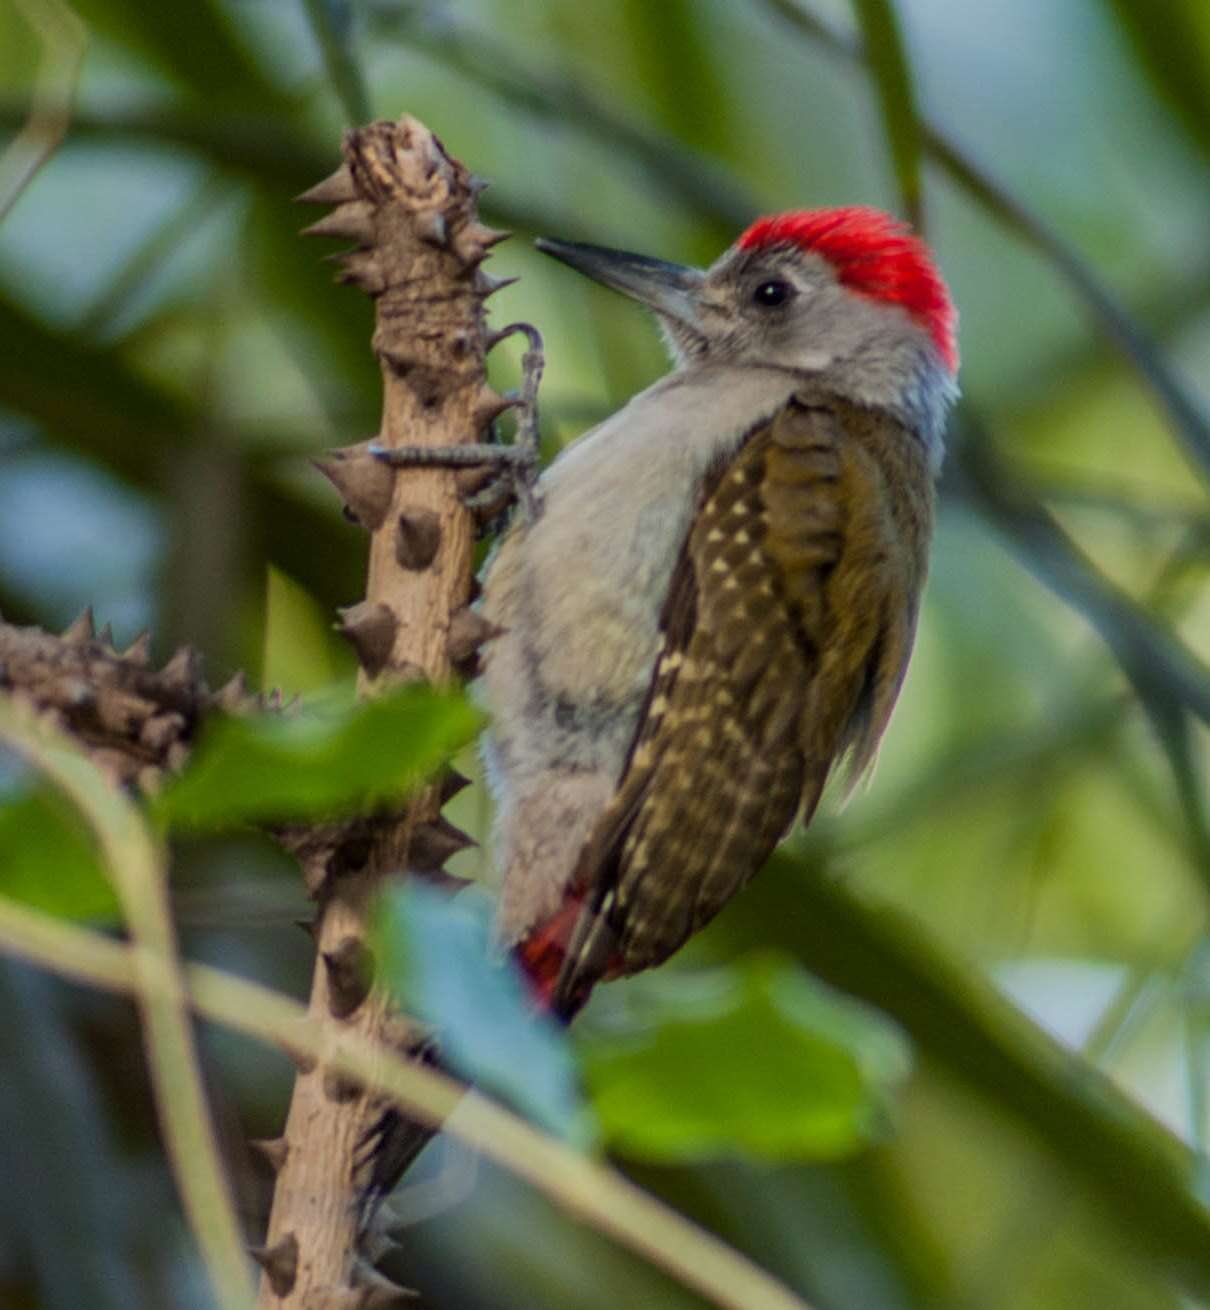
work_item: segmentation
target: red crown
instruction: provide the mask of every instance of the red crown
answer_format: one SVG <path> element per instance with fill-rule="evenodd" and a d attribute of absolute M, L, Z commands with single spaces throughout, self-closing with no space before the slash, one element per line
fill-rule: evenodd
<path fill-rule="evenodd" d="M 831 262 L 841 285 L 858 294 L 902 307 L 929 333 L 950 373 L 958 371 L 956 335 L 957 313 L 925 243 L 894 218 L 872 207 L 855 206 L 790 212 L 758 219 L 737 239 L 739 248 L 754 250 L 789 244 L 819 255 Z"/>

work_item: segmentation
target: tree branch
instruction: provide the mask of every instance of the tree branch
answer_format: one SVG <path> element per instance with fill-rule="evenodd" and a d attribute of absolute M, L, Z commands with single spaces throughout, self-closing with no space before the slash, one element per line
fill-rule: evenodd
<path fill-rule="evenodd" d="M 379 446 L 448 447 L 472 441 L 506 402 L 486 386 L 484 301 L 496 285 L 478 266 L 503 235 L 479 223 L 474 209 L 478 185 L 427 129 L 407 115 L 395 124 L 381 122 L 346 134 L 343 167 L 301 199 L 336 206 L 308 234 L 354 240 L 357 247 L 339 258 L 341 280 L 358 286 L 376 301 L 373 346 L 381 368 L 384 401 Z M 450 625 L 471 597 L 474 521 L 458 497 L 454 473 L 419 468 L 400 478 L 371 455 L 365 442 L 337 452 L 319 466 L 342 494 L 350 514 L 371 533 L 366 598 L 341 612 L 342 630 L 358 653 L 362 694 L 421 677 L 440 684 L 451 677 Z M 369 1285 L 356 1260 L 358 1156 L 385 1106 L 323 1060 L 298 1075 L 282 1143 L 273 1154 L 282 1161 L 262 1260 L 266 1268 L 259 1304 L 265 1310 L 342 1310 L 361 1304 Z M 439 817 L 442 789 L 433 786 L 416 798 L 400 820 L 352 828 L 307 829 L 292 843 L 320 909 L 315 929 L 318 954 L 310 1001 L 310 1014 L 343 1032 L 406 1050 L 417 1048 L 422 1036 L 396 1014 L 377 990 L 349 992 L 347 961 L 368 962 L 367 909 L 382 880 L 405 869 L 433 874 L 467 839 Z"/>

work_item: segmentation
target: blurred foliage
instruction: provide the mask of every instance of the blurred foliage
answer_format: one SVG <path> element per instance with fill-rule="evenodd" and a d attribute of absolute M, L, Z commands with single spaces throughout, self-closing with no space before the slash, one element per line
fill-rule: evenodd
<path fill-rule="evenodd" d="M 491 945 L 491 907 L 483 896 L 471 891 L 451 902 L 446 895 L 414 880 L 386 890 L 379 905 L 375 936 L 384 983 L 408 1012 L 440 1034 L 441 1064 L 452 1073 L 507 1102 L 553 1134 L 587 1145 L 596 1135 L 583 1103 L 564 1030 L 551 1016 L 535 1015 L 524 978 L 510 959 L 501 959 Z"/>
<path fill-rule="evenodd" d="M 893 0 L 855 0 L 854 6 L 864 37 L 864 48 L 872 75 L 878 88 L 884 131 L 896 178 L 902 215 L 919 231 L 925 228 L 922 185 L 923 137 L 908 60 Z"/>
<path fill-rule="evenodd" d="M 286 715 L 217 717 L 208 724 L 185 772 L 150 803 L 153 815 L 172 826 L 221 828 L 242 822 L 329 817 L 394 801 L 427 777 L 476 734 L 481 718 L 461 694 L 417 685 L 367 701 L 344 705 L 308 706 Z"/>
<path fill-rule="evenodd" d="M 760 952 L 746 956 L 738 966 L 677 975 L 644 988 L 635 1023 L 614 1034 L 599 1030 L 585 1048 L 585 1075 L 608 1141 L 623 1155 L 664 1164 L 735 1156 L 777 1160 L 824 1160 L 848 1156 L 889 1131 L 892 1096 L 911 1066 L 906 1042 L 893 1025 L 816 985 L 792 960 Z"/>
<path fill-rule="evenodd" d="M 685 259 L 710 260 L 760 210 L 856 201 L 909 211 L 918 204 L 962 312 L 964 403 L 942 483 L 941 518 L 917 653 L 872 787 L 842 812 L 829 805 L 773 869 L 668 967 L 670 974 L 604 987 L 578 1025 L 574 1043 L 618 1155 L 635 1179 L 751 1255 L 825 1310 L 1175 1310 L 1205 1291 L 1207 765 L 1210 762 L 1210 21 L 1201 0 L 87 0 L 74 6 L 90 31 L 69 136 L 0 226 L 0 610 L 17 621 L 63 626 L 88 601 L 123 642 L 150 623 L 161 650 L 196 641 L 207 653 L 212 684 L 239 667 L 322 703 L 349 656 L 326 623 L 358 598 L 365 542 L 304 458 L 374 431 L 379 403 L 369 304 L 332 285 L 289 198 L 332 170 L 340 128 L 366 105 L 380 117 L 408 110 L 491 181 L 484 216 L 519 233 L 493 265 L 523 278 L 492 310 L 539 323 L 548 342 L 543 438 L 550 452 L 665 368 L 655 330 L 628 307 L 546 263 L 525 240 L 539 231 Z M 163 1235 L 168 1183 L 129 1007 L 8 968 L 0 1168 L 0 1305 L 207 1305 L 182 1222 Z M 436 1307 L 694 1306 L 694 1299 L 520 1185 L 487 1168 L 471 1183 L 448 1151 L 398 1200 L 414 1221 L 404 1279 Z M 188 953 L 299 992 L 305 984 L 309 944 L 290 926 L 298 876 L 261 839 L 189 835 L 177 843 L 174 878 Z M 808 970 L 891 1015 L 912 1040 L 914 1068 L 874 1138 L 842 1161 L 776 1135 L 828 1090 L 852 1090 L 869 1018 L 837 1012 L 849 1073 L 835 1081 L 795 1056 Z M 392 729 L 340 718 L 323 749 L 248 724 L 226 746 L 248 769 L 241 807 L 272 779 L 307 778 L 308 806 L 351 802 L 394 769 L 426 769 L 471 729 L 464 717 L 420 761 Z M 0 814 L 0 888 L 63 914 L 104 914 L 88 848 L 39 792 L 8 781 Z M 254 1228 L 266 1179 L 247 1162 L 245 1136 L 271 1136 L 289 1088 L 282 1058 L 221 1034 L 207 1036 L 212 1085 L 243 1206 Z M 733 1116 L 734 1141 L 776 1143 L 777 1160 L 637 1150 L 636 1125 L 668 1140 L 688 1129 L 660 1117 L 713 1104 Z M 0 0 L 0 126 L 21 128 L 43 53 L 22 11 Z M 486 843 L 490 824 L 479 788 L 450 815 Z M 732 1002 L 694 1012 L 693 998 L 727 980 Z M 519 347 L 493 357 L 497 385 L 511 386 Z M 190 802 L 230 822 L 232 794 Z"/>
<path fill-rule="evenodd" d="M 111 920 L 118 918 L 117 900 L 96 853 L 92 838 L 57 794 L 44 787 L 22 789 L 18 795 L 9 794 L 0 808 L 0 847 L 5 853 L 0 873 L 0 892 L 39 909 L 73 918 Z"/>
<path fill-rule="evenodd" d="M 1141 63 L 1153 80 L 1159 94 L 1171 104 L 1203 151 L 1210 155 L 1210 88 L 1205 77 L 1206 60 L 1210 57 L 1210 13 L 1194 0 L 1172 0 L 1160 5 L 1149 4 L 1144 0 L 1112 0 L 1123 29 L 1135 45 Z"/>

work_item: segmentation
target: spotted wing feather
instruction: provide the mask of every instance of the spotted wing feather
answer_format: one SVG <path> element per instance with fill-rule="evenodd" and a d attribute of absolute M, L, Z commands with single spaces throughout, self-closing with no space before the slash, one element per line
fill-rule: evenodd
<path fill-rule="evenodd" d="M 800 811 L 809 820 L 834 762 L 850 744 L 860 764 L 869 759 L 886 722 L 906 664 L 924 555 L 915 578 L 900 578 L 889 565 L 904 555 L 886 538 L 903 530 L 902 516 L 888 509 L 878 432 L 869 430 L 833 404 L 798 398 L 751 435 L 731 462 L 706 481 L 698 514 L 676 568 L 661 621 L 662 639 L 649 692 L 618 791 L 584 848 L 574 886 L 583 903 L 552 998 L 556 1011 L 572 1014 L 601 976 L 635 972 L 660 962 L 710 919 L 762 865 Z"/>

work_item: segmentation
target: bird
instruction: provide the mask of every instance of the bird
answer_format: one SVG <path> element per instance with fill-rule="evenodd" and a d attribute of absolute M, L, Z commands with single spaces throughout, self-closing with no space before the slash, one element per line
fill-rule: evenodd
<path fill-rule="evenodd" d="M 497 942 L 526 978 L 535 1009 L 567 1024 L 600 982 L 660 965 L 753 877 L 795 821 L 810 822 L 829 776 L 843 769 L 851 786 L 874 759 L 907 670 L 924 587 L 947 414 L 958 394 L 957 313 L 928 246 L 892 216 L 867 206 L 794 210 L 758 218 L 708 270 L 582 243 L 540 238 L 539 249 L 654 312 L 672 360 L 672 370 L 560 454 L 540 477 L 484 566 L 479 607 L 492 637 L 481 650 L 482 695 L 492 718 L 482 749 L 496 810 L 493 845 L 501 882 L 496 928 Z M 365 1137 L 360 1230 L 369 1233 L 379 1206 L 434 1133 L 389 1106 Z M 484 446 L 474 458 L 498 454 L 510 476 L 534 466 L 533 452 Z M 392 464 L 440 463 L 444 451 L 376 451 Z M 443 1068 L 434 1042 L 418 1058 Z"/>
<path fill-rule="evenodd" d="M 809 823 L 829 778 L 843 771 L 850 786 L 872 763 L 906 674 L 925 582 L 947 414 L 958 393 L 957 311 L 927 244 L 892 216 L 872 207 L 793 210 L 759 218 L 706 270 L 585 243 L 540 239 L 543 252 L 653 311 L 672 359 L 671 370 L 560 454 L 537 481 L 538 515 L 519 515 L 489 558 L 482 581 L 481 613 L 498 633 L 483 649 L 483 697 L 492 715 L 483 755 L 496 806 L 494 846 L 501 881 L 496 935 L 526 973 L 537 1006 L 568 1022 L 600 982 L 659 965 L 707 922 L 754 876 L 796 820 Z"/>

